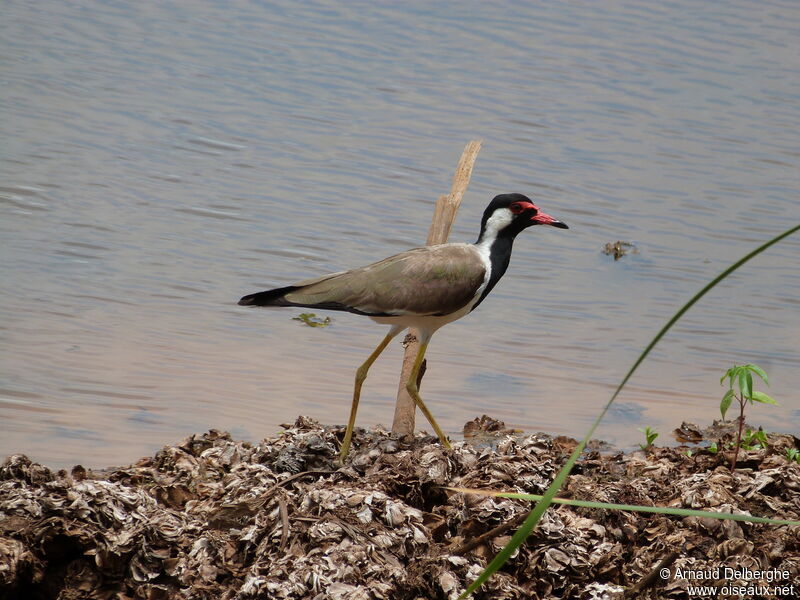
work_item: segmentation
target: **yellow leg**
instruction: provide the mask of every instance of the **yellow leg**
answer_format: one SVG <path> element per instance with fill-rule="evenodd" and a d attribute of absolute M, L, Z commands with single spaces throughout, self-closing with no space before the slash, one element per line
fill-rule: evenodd
<path fill-rule="evenodd" d="M 343 463 L 348 454 L 355 422 L 360 396 L 362 385 L 367 376 L 368 371 L 371 366 L 390 342 L 403 328 L 394 326 L 363 364 L 357 369 L 352 403 L 350 415 L 340 453 L 340 462 Z"/>
<path fill-rule="evenodd" d="M 428 344 L 427 340 L 420 342 L 418 353 L 406 386 L 407 391 L 416 404 L 423 413 L 429 422 L 445 448 L 451 449 L 452 447 L 430 412 L 420 397 L 417 383 L 419 371 L 421 367 Z"/>

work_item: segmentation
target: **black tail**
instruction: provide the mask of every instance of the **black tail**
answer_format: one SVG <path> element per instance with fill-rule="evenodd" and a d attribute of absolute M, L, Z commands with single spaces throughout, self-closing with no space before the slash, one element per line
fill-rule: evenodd
<path fill-rule="evenodd" d="M 296 286 L 289 286 L 260 292 L 244 296 L 239 300 L 238 304 L 244 306 L 292 306 L 292 304 L 284 299 L 285 295 L 300 288 Z"/>

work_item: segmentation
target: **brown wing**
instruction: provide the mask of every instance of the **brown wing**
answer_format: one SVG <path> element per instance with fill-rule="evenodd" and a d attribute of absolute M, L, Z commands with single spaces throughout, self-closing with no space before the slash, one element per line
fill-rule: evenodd
<path fill-rule="evenodd" d="M 406 314 L 427 315 L 448 314 L 465 306 L 473 297 L 485 279 L 485 267 L 477 250 L 469 244 L 446 244 L 409 250 L 365 267 L 297 283 L 282 297 L 288 304 L 345 310 L 371 315 L 402 315 Z"/>

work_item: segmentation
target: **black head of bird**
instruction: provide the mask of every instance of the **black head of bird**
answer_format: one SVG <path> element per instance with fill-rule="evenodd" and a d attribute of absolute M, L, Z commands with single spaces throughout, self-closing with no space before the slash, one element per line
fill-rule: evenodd
<path fill-rule="evenodd" d="M 494 287 L 505 272 L 509 263 L 514 239 L 522 230 L 535 225 L 546 225 L 566 229 L 567 225 L 542 212 L 528 197 L 517 193 L 497 195 L 484 211 L 479 238 L 475 244 L 451 243 L 412 249 L 360 268 L 330 274 L 299 282 L 292 285 L 247 295 L 240 299 L 239 304 L 249 306 L 292 306 L 345 311 L 368 316 L 378 323 L 391 325 L 390 331 L 363 364 L 357 369 L 351 411 L 340 454 L 342 462 L 348 453 L 362 386 L 371 365 L 394 337 L 406 328 L 416 328 L 420 335 L 418 355 L 407 384 L 409 394 L 428 420 L 444 446 L 450 447 L 449 442 L 420 397 L 416 382 L 430 337 L 439 328 L 466 315 L 477 307 Z"/>
<path fill-rule="evenodd" d="M 528 197 L 517 193 L 497 195 L 485 209 L 481 223 L 481 229 L 479 240 L 487 231 L 487 226 L 496 231 L 499 236 L 513 238 L 526 228 L 536 225 L 550 225 L 555 227 L 567 229 L 567 225 L 542 212 Z"/>

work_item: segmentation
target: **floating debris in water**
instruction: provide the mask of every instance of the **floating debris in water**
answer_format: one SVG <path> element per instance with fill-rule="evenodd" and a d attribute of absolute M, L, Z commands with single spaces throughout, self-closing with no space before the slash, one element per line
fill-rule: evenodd
<path fill-rule="evenodd" d="M 300 313 L 297 317 L 293 317 L 292 320 L 302 321 L 305 325 L 312 327 L 324 327 L 328 326 L 331 322 L 331 317 L 327 316 L 323 318 L 318 316 L 314 313 Z"/>
<path fill-rule="evenodd" d="M 606 243 L 604 247 L 603 253 L 607 255 L 613 255 L 615 261 L 617 261 L 628 253 L 636 254 L 640 251 L 632 242 L 618 241 L 613 243 Z"/>

